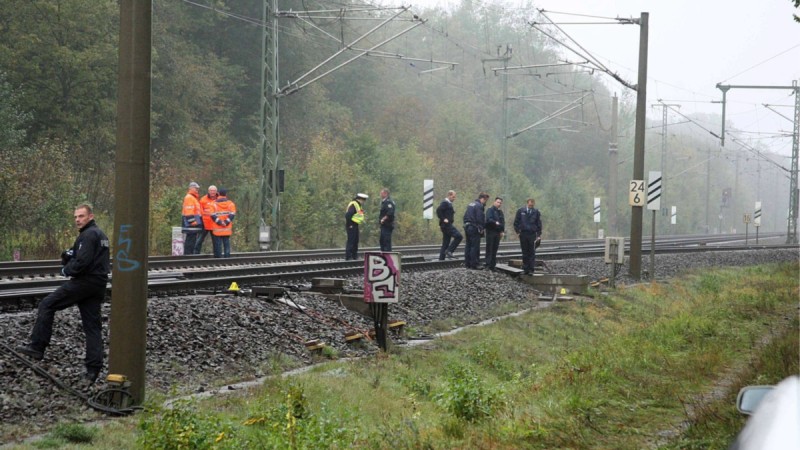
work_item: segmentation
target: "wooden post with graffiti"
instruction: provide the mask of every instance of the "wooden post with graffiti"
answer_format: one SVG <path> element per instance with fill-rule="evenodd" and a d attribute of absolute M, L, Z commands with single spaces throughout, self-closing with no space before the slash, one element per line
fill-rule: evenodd
<path fill-rule="evenodd" d="M 401 254 L 393 252 L 365 252 L 364 265 L 364 301 L 370 304 L 370 309 L 373 317 L 376 337 L 378 344 L 383 351 L 387 351 L 387 343 L 386 339 L 388 322 L 388 307 L 390 303 L 398 303 L 399 295 L 401 264 Z"/>

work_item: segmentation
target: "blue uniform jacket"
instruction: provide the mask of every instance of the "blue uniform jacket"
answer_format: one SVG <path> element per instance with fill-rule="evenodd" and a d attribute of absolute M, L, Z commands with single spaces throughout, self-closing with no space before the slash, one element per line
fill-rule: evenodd
<path fill-rule="evenodd" d="M 440 227 L 445 226 L 444 219 L 448 220 L 448 225 L 454 225 L 454 216 L 455 212 L 454 208 L 452 204 L 449 200 L 445 199 L 440 204 L 436 211 L 439 222 Z"/>
<path fill-rule="evenodd" d="M 484 205 L 477 199 L 468 205 L 464 215 L 463 220 L 465 225 L 470 224 L 476 226 L 481 233 L 484 228 L 485 222 L 484 209 Z"/>
<path fill-rule="evenodd" d="M 498 232 L 504 232 L 505 230 L 504 214 L 502 210 L 493 205 L 486 211 L 486 230 L 492 230 Z"/>
<path fill-rule="evenodd" d="M 517 210 L 514 222 L 514 228 L 517 233 L 528 232 L 533 232 L 536 237 L 541 237 L 542 227 L 540 216 L 540 212 L 535 208 L 528 209 L 527 207 L 523 207 Z"/>
<path fill-rule="evenodd" d="M 62 270 L 65 276 L 90 280 L 103 284 L 107 282 L 110 269 L 110 244 L 108 238 L 92 220 L 80 230 L 80 233 L 72 247 L 72 257 L 68 258 Z"/>

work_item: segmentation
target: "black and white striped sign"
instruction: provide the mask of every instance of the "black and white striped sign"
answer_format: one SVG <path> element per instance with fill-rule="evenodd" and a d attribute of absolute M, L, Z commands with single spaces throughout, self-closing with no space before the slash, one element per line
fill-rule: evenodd
<path fill-rule="evenodd" d="M 599 197 L 595 197 L 594 200 L 594 222 L 596 223 L 600 223 L 601 219 L 601 198 Z"/>
<path fill-rule="evenodd" d="M 761 204 L 763 203 L 760 201 L 756 201 L 755 203 L 754 218 L 754 222 L 755 226 L 760 226 L 761 224 L 762 208 Z"/>
<path fill-rule="evenodd" d="M 647 210 L 660 210 L 660 205 L 662 180 L 661 171 L 650 171 L 648 179 L 647 196 Z"/>
<path fill-rule="evenodd" d="M 434 181 L 431 179 L 425 179 L 423 183 L 423 218 L 429 220 L 433 218 L 433 202 L 434 190 L 433 192 Z"/>

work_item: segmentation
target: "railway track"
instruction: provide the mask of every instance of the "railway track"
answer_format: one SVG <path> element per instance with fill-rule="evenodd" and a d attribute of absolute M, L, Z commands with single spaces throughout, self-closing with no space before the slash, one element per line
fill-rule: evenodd
<path fill-rule="evenodd" d="M 246 253 L 237 253 L 226 259 L 218 259 L 202 255 L 180 256 L 153 256 L 148 261 L 148 285 L 151 296 L 163 296 L 189 294 L 199 290 L 217 292 L 226 290 L 234 282 L 243 287 L 268 284 L 290 284 L 309 280 L 315 277 L 347 277 L 359 275 L 364 269 L 361 261 L 342 261 L 342 249 L 311 250 Z M 0 312 L 22 310 L 34 307 L 40 299 L 56 289 L 65 279 L 60 275 L 61 265 L 55 260 L 37 261 L 0 262 Z M 745 244 L 745 235 L 718 235 L 714 236 L 671 236 L 656 239 L 656 254 L 772 248 L 786 248 L 781 244 Z M 543 261 L 574 258 L 601 258 L 604 253 L 604 241 L 599 239 L 547 241 L 537 251 L 537 259 Z M 397 246 L 397 251 L 403 254 L 403 271 L 431 270 L 462 266 L 463 261 L 459 259 L 438 261 L 439 245 Z M 518 242 L 502 242 L 498 254 L 498 261 L 522 258 Z M 759 238 L 765 242 L 779 242 L 785 235 L 776 233 Z M 643 258 L 650 254 L 650 241 L 643 244 Z M 367 248 L 363 251 L 378 251 L 378 248 Z"/>

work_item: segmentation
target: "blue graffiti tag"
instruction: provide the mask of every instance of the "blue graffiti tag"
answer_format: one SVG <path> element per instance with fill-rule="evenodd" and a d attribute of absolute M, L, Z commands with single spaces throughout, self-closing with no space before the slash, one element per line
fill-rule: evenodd
<path fill-rule="evenodd" d="M 128 232 L 132 227 L 132 225 L 121 225 L 119 230 L 118 249 L 114 261 L 117 269 L 122 272 L 133 271 L 138 269 L 141 265 L 139 261 L 128 258 L 131 250 L 132 240 L 127 236 Z"/>

